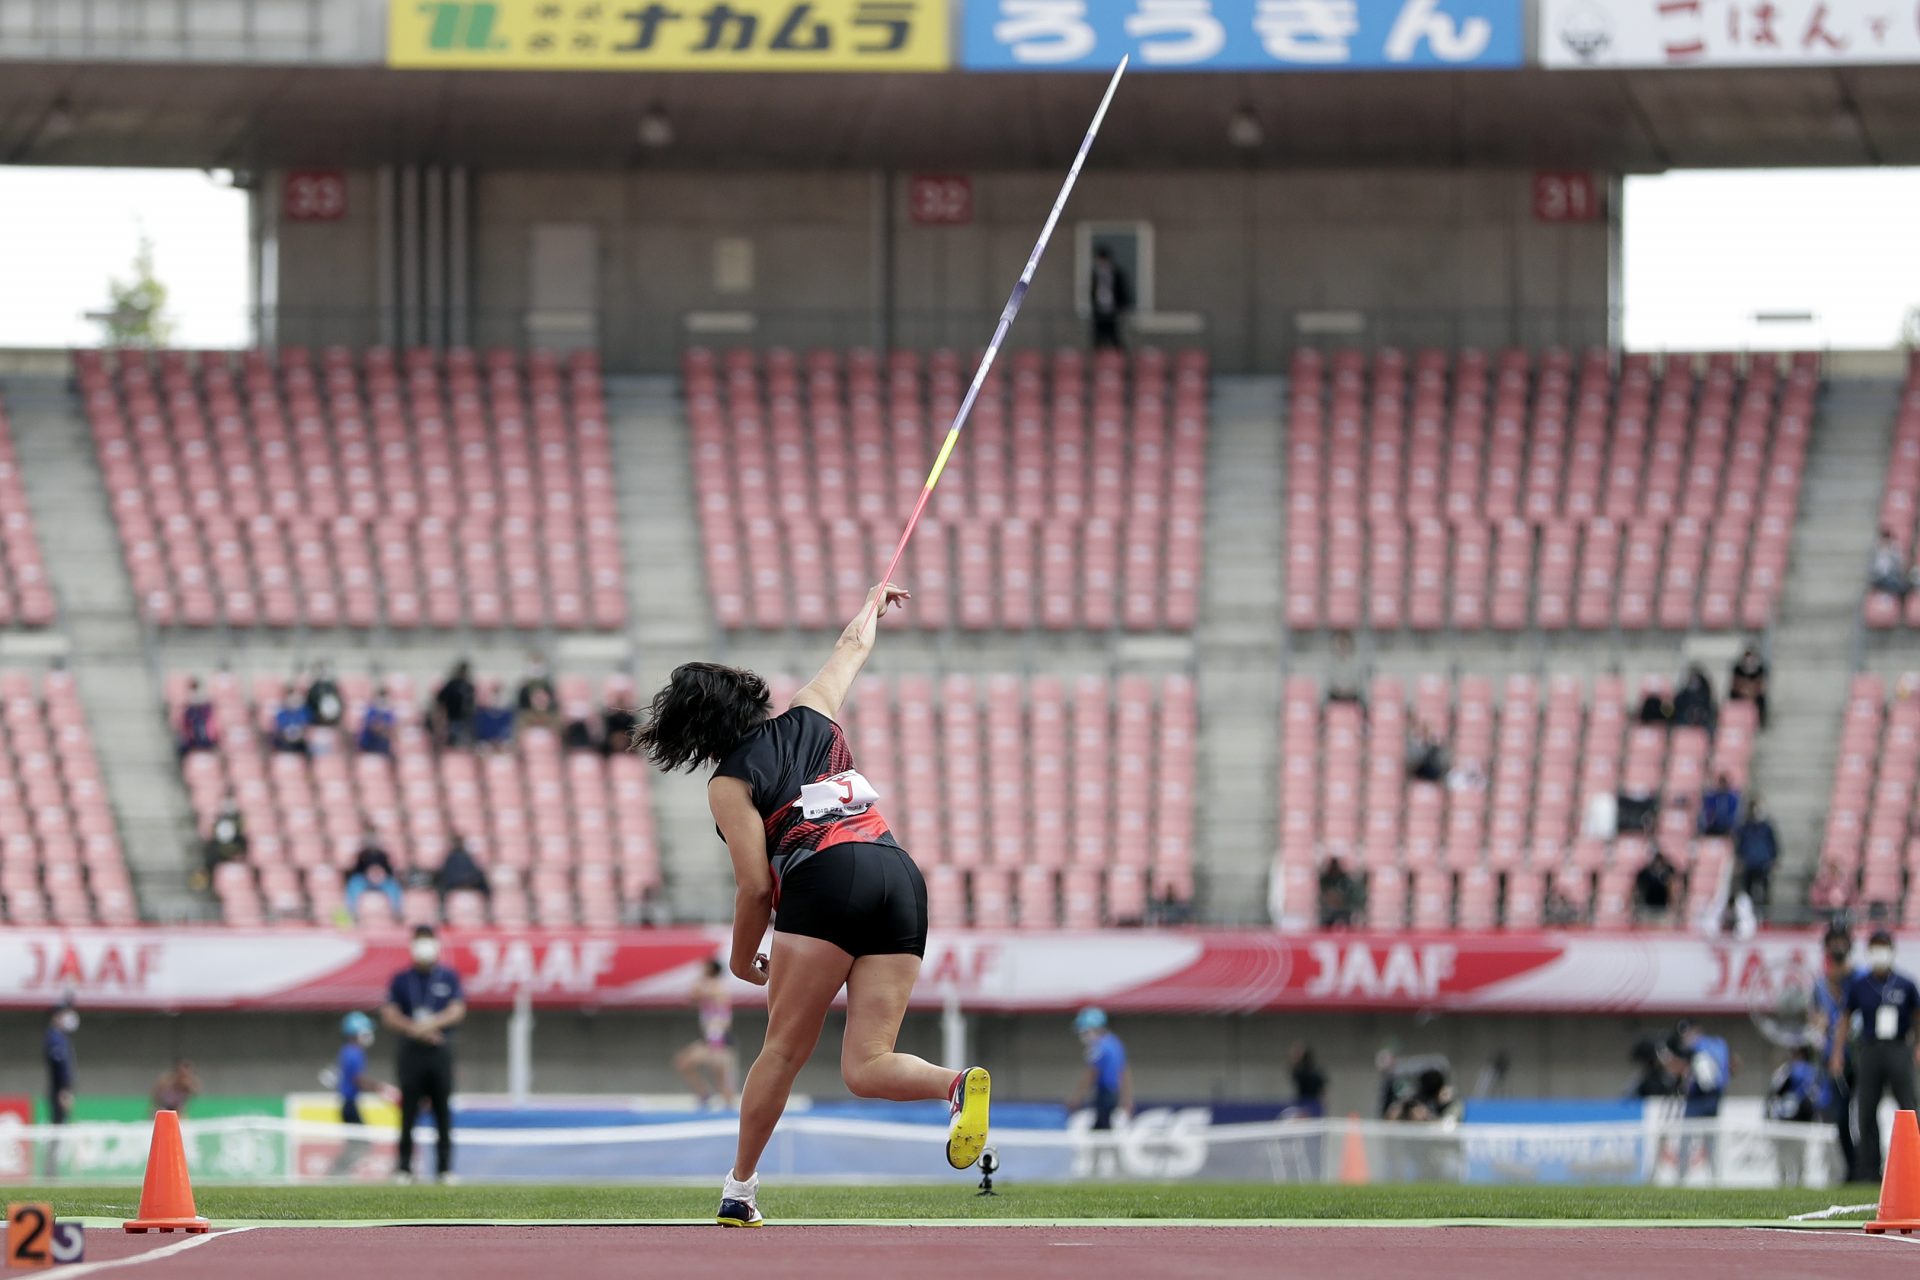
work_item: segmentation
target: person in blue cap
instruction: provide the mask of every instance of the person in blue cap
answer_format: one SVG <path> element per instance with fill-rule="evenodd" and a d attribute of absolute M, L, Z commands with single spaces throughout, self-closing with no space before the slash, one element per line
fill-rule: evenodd
<path fill-rule="evenodd" d="M 1076 1094 L 1066 1105 L 1070 1113 L 1078 1111 L 1083 1105 L 1092 1105 L 1094 1130 L 1112 1130 L 1115 1113 L 1130 1114 L 1132 1107 L 1132 1085 L 1125 1047 L 1108 1025 L 1107 1015 L 1099 1008 L 1089 1007 L 1081 1010 L 1075 1018 L 1074 1027 L 1084 1046 L 1087 1071 Z"/>
<path fill-rule="evenodd" d="M 344 1016 L 341 1023 L 342 1045 L 331 1073 L 340 1103 L 340 1121 L 343 1125 L 362 1126 L 365 1122 L 358 1107 L 362 1092 L 386 1092 L 390 1087 L 367 1075 L 367 1052 L 374 1042 L 376 1029 L 373 1019 L 363 1012 L 353 1011 Z M 352 1138 L 345 1143 L 331 1171 L 335 1176 L 349 1173 L 369 1149 L 364 1139 Z"/>
<path fill-rule="evenodd" d="M 371 1016 L 359 1011 L 346 1014 L 341 1023 L 343 1043 L 336 1061 L 336 1087 L 340 1101 L 341 1124 L 357 1125 L 364 1124 L 359 1108 L 359 1096 L 364 1091 L 382 1091 L 386 1086 L 367 1075 L 367 1051 L 374 1042 L 376 1028 Z"/>

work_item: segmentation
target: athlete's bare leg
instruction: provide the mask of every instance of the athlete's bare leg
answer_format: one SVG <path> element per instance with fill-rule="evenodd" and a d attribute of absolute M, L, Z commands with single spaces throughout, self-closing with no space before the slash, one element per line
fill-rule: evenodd
<path fill-rule="evenodd" d="M 842 1073 L 847 1086 L 856 1096 L 906 1101 L 948 1098 L 958 1068 L 938 1066 L 916 1056 L 895 1051 L 895 1043 L 922 961 L 912 954 L 868 955 L 854 961 L 848 981 L 847 1017 L 842 1052 Z"/>
<path fill-rule="evenodd" d="M 748 1074 L 742 1093 L 739 1138 L 732 1176 L 742 1182 L 750 1180 L 788 1100 L 795 1077 L 816 1046 L 828 1010 L 854 965 L 852 956 L 822 939 L 775 932 L 772 944 L 768 990 L 769 1021 L 765 1042 Z"/>

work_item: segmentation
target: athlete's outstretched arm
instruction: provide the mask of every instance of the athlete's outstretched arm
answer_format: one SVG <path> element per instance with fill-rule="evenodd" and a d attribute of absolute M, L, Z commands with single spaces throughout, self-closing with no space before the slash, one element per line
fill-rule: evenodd
<path fill-rule="evenodd" d="M 831 718 L 836 718 L 854 680 L 864 666 L 875 642 L 878 618 L 911 598 L 909 591 L 890 583 L 883 583 L 872 588 L 860 613 L 848 625 L 836 642 L 831 656 L 815 677 L 796 694 L 790 705 L 809 707 Z"/>
<path fill-rule="evenodd" d="M 708 783 L 710 809 L 728 847 L 736 880 L 733 934 L 729 968 L 736 978 L 763 986 L 769 976 L 758 948 L 772 917 L 773 887 L 763 822 L 753 804 L 751 788 L 743 779 L 716 776 Z"/>

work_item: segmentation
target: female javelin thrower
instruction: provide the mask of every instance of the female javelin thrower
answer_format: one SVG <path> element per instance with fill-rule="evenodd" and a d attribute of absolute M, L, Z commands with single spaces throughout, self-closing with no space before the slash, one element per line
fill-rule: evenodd
<path fill-rule="evenodd" d="M 848 994 L 841 1059 L 843 1079 L 854 1095 L 903 1101 L 946 1099 L 952 1108 L 946 1156 L 956 1169 L 976 1162 L 987 1139 L 990 1083 L 986 1069 L 941 1067 L 893 1049 L 924 954 L 928 919 L 926 883 L 875 807 L 878 795 L 857 770 L 836 715 L 874 645 L 879 617 L 911 596 L 891 583 L 874 586 L 863 609 L 839 637 L 827 662 L 781 715 L 770 716 L 768 685 L 752 672 L 710 663 L 682 664 L 653 699 L 637 742 L 663 771 L 717 765 L 708 785 L 709 806 L 730 854 L 737 886 L 730 968 L 735 977 L 770 988 L 766 1038 L 742 1088 L 737 1158 L 724 1183 L 716 1222 L 727 1227 L 758 1227 L 757 1164 L 786 1105 L 794 1079 L 815 1048 L 830 1004 L 844 985 Z M 757 953 L 771 916 L 775 933 L 770 956 Z"/>

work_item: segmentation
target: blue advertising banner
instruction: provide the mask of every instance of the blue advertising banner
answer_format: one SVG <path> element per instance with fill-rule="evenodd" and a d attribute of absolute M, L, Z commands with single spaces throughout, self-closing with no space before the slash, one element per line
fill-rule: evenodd
<path fill-rule="evenodd" d="M 1467 1103 L 1463 1146 L 1464 1180 L 1477 1183 L 1627 1184 L 1643 1181 L 1650 1137 L 1641 1125 L 1646 1108 L 1640 1100 L 1477 1100 Z"/>
<path fill-rule="evenodd" d="M 1526 63 L 1524 0 L 967 0 L 963 7 L 962 66 L 969 70 L 1110 70 L 1126 53 L 1137 71 L 1265 71 L 1514 68 Z"/>

